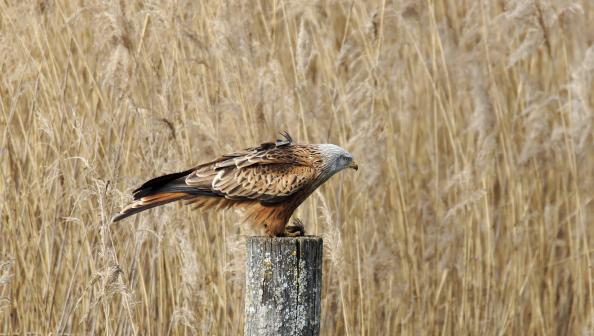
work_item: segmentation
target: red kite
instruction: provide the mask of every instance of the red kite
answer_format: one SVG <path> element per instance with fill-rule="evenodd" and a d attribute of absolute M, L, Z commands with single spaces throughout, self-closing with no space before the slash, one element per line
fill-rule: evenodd
<path fill-rule="evenodd" d="M 303 224 L 297 219 L 291 227 L 286 225 L 295 210 L 312 192 L 336 173 L 346 168 L 359 169 L 351 154 L 334 144 L 318 144 L 308 145 L 294 144 L 290 135 L 284 132 L 284 139 L 225 155 L 213 161 L 205 163 L 185 171 L 157 177 L 148 181 L 133 192 L 134 202 L 127 206 L 113 220 L 114 222 L 148 209 L 178 200 L 187 200 L 201 209 L 237 207 L 244 210 L 246 220 L 257 225 L 263 225 L 268 236 L 295 236 L 304 234 Z"/>

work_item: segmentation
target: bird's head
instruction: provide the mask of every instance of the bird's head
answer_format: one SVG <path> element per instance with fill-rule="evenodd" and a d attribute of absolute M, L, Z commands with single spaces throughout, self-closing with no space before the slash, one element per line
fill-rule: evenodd
<path fill-rule="evenodd" d="M 358 165 L 354 161 L 352 155 L 344 149 L 338 146 L 331 144 L 320 144 L 319 147 L 320 152 L 325 165 L 325 166 L 329 168 L 329 173 L 332 175 L 344 169 L 349 168 L 356 170 L 358 170 Z"/>

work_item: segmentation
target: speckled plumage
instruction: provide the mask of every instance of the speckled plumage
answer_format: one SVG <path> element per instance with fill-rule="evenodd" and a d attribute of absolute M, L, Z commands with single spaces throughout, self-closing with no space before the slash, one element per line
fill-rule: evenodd
<path fill-rule="evenodd" d="M 148 181 L 134 191 L 134 202 L 126 207 L 113 220 L 118 221 L 131 215 L 160 205 L 179 200 L 187 200 L 201 209 L 238 207 L 244 211 L 246 221 L 256 225 L 262 225 L 269 236 L 282 236 L 286 225 L 296 208 L 318 187 L 338 171 L 347 168 L 357 169 L 350 154 L 338 146 L 329 144 L 313 145 L 294 144 L 290 136 L 284 132 L 285 139 L 225 155 L 215 160 L 182 172 L 161 176 Z"/>

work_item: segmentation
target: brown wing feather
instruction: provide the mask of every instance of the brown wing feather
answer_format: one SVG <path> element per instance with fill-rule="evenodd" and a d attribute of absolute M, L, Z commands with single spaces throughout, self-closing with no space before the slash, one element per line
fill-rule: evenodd
<path fill-rule="evenodd" d="M 240 169 L 233 169 L 218 174 L 214 179 L 212 183 L 212 189 L 217 192 L 224 194 L 226 198 L 237 199 L 242 199 L 246 198 L 269 202 L 276 202 L 299 191 L 304 185 L 315 177 L 315 169 L 310 167 L 300 166 L 296 166 L 288 164 L 277 164 L 275 165 L 268 165 L 258 166 Z"/>
<path fill-rule="evenodd" d="M 202 190 L 208 190 L 226 198 L 236 200 L 258 200 L 263 202 L 274 203 L 281 201 L 287 197 L 294 194 L 314 181 L 317 176 L 317 170 L 305 156 L 310 154 L 305 146 L 293 147 L 275 147 L 263 150 L 259 148 L 250 150 L 245 154 L 231 157 L 205 165 L 199 167 L 185 179 L 186 184 Z"/>

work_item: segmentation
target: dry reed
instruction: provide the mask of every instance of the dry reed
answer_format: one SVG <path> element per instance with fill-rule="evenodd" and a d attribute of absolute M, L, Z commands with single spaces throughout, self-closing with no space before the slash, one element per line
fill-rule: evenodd
<path fill-rule="evenodd" d="M 203 162 L 220 153 L 270 140 L 286 128 L 301 142 L 332 142 L 350 149 L 359 163 L 359 173 L 337 175 L 297 211 L 311 234 L 324 235 L 326 244 L 322 335 L 470 334 L 475 335 L 592 335 L 594 328 L 594 295 L 592 278 L 593 154 L 594 6 L 591 1 L 488 0 L 366 1 L 39 1 L 0 1 L 0 334 L 39 333 L 238 335 L 243 329 L 243 238 L 252 232 L 238 224 L 236 214 L 202 213 L 173 204 L 111 226 L 108 219 L 129 200 L 130 190 L 147 178 Z"/>

